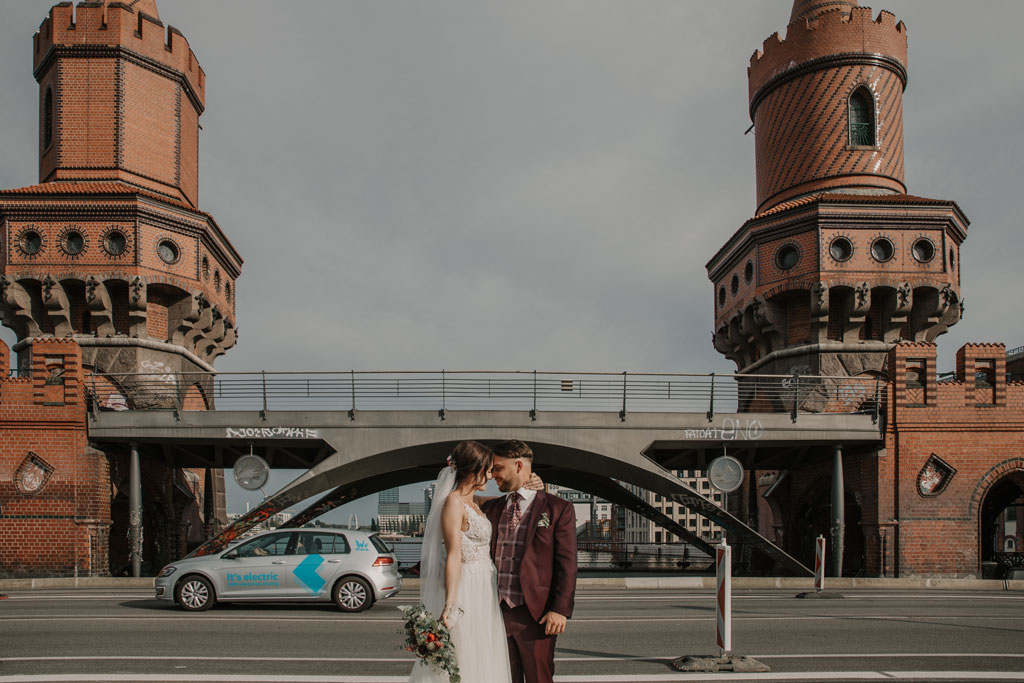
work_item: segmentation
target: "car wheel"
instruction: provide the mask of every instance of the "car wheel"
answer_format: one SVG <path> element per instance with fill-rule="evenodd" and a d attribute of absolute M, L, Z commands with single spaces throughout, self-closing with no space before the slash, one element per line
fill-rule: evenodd
<path fill-rule="evenodd" d="M 356 577 L 345 577 L 336 583 L 333 590 L 333 599 L 338 608 L 347 612 L 358 612 L 369 608 L 373 601 L 372 592 L 369 586 L 363 579 Z"/>
<path fill-rule="evenodd" d="M 176 600 L 182 609 L 189 611 L 203 611 L 212 607 L 215 601 L 214 592 L 212 586 L 208 580 L 201 576 L 193 575 L 184 578 L 176 587 Z"/>

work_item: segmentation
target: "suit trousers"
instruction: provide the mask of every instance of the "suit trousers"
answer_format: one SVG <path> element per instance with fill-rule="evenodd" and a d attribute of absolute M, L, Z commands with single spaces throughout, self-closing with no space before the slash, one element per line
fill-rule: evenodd
<path fill-rule="evenodd" d="M 553 683 L 554 659 L 556 636 L 545 635 L 545 626 L 538 623 L 533 617 L 525 604 L 512 608 L 502 602 L 501 607 L 508 643 L 512 683 Z"/>

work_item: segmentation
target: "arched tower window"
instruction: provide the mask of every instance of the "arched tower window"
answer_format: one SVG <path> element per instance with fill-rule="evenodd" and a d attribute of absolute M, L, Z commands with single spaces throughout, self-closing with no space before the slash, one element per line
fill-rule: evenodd
<path fill-rule="evenodd" d="M 44 151 L 51 145 L 53 137 L 54 110 L 53 103 L 53 89 L 48 87 L 45 92 L 43 106 L 42 144 Z"/>
<path fill-rule="evenodd" d="M 875 146 L 874 100 L 868 88 L 862 86 L 854 91 L 849 97 L 849 132 L 850 144 L 854 146 Z"/>

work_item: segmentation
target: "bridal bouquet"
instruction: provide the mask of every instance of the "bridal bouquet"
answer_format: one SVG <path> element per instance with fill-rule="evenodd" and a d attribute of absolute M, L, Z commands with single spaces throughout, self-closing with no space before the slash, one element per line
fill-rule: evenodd
<path fill-rule="evenodd" d="M 433 617 L 421 603 L 414 606 L 403 605 L 399 607 L 406 620 L 400 632 L 405 634 L 406 641 L 404 649 L 414 654 L 426 665 L 433 667 L 436 672 L 446 674 L 450 683 L 460 683 L 461 679 L 449 630 L 443 622 Z"/>

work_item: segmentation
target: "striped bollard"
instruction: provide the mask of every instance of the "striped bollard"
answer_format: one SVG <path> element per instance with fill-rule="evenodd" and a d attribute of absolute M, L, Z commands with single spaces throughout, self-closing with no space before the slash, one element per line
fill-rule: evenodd
<path fill-rule="evenodd" d="M 825 562 L 825 547 L 826 541 L 824 535 L 819 535 L 816 540 L 815 551 L 815 579 L 814 584 L 816 591 L 820 592 L 824 590 Z"/>
<path fill-rule="evenodd" d="M 716 562 L 717 584 L 716 599 L 717 611 L 717 643 L 722 652 L 722 656 L 727 657 L 731 650 L 731 547 L 727 545 L 723 537 L 721 545 L 716 546 Z"/>

